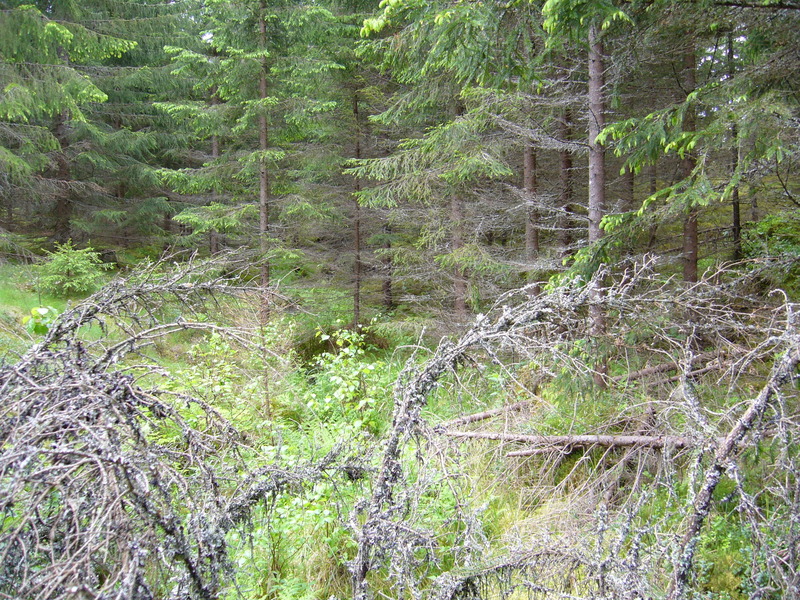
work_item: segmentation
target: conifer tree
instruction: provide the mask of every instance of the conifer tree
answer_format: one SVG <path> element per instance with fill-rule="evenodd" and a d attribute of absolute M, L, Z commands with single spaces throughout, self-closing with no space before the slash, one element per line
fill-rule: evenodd
<path fill-rule="evenodd" d="M 91 103 L 104 102 L 108 97 L 82 69 L 122 55 L 135 47 L 135 42 L 117 37 L 103 35 L 80 23 L 75 4 L 42 3 L 41 9 L 31 3 L 5 2 L 0 13 L 0 64 L 3 86 L 0 102 L 0 164 L 5 174 L 6 202 L 12 202 L 11 198 L 24 198 L 26 206 L 6 207 L 9 214 L 16 208 L 31 216 L 45 212 L 51 213 L 52 236 L 64 242 L 69 235 L 69 223 L 76 200 L 95 191 L 88 182 L 80 180 L 74 170 L 84 153 L 77 143 L 82 131 L 94 132 L 86 109 Z"/>
<path fill-rule="evenodd" d="M 165 201 L 154 174 L 154 167 L 182 142 L 170 133 L 168 125 L 148 107 L 160 95 L 175 95 L 176 90 L 164 69 L 166 62 L 161 47 L 165 40 L 192 36 L 188 11 L 193 3 L 187 1 L 159 4 L 90 1 L 78 2 L 41 3 L 40 9 L 28 3 L 7 2 L 2 14 L 3 35 L 2 64 L 10 82 L 4 88 L 2 117 L 5 123 L 4 160 L 16 197 L 26 199 L 21 216 L 50 215 L 47 225 L 55 239 L 89 235 L 119 242 L 119 235 L 123 232 L 155 233 L 161 230 L 153 227 L 154 212 L 167 213 Z"/>

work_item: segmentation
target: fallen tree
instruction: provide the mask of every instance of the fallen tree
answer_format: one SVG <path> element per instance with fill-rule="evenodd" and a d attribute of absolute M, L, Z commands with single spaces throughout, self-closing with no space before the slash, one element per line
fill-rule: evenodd
<path fill-rule="evenodd" d="M 201 262 L 193 260 L 157 264 L 113 283 L 62 315 L 42 341 L 16 360 L 0 366 L 0 572 L 0 597 L 52 600 L 83 598 L 142 600 L 157 598 L 216 599 L 232 572 L 226 535 L 234 527 L 246 529 L 253 509 L 263 501 L 335 473 L 334 454 L 304 464 L 263 466 L 238 432 L 213 408 L 197 398 L 146 385 L 132 374 L 125 360 L 133 355 L 150 365 L 142 350 L 165 333 L 190 329 L 212 331 L 221 329 L 199 315 L 219 306 L 223 297 L 233 298 L 248 292 L 237 284 L 235 262 Z M 87 343 L 81 336 L 82 329 L 95 323 L 111 335 Z M 247 331 L 225 328 L 226 335 L 249 344 Z M 164 315 L 174 312 L 180 306 L 181 317 L 165 323 Z M 202 421 L 188 417 L 193 410 L 203 415 Z M 245 448 L 252 459 L 244 460 Z"/>
<path fill-rule="evenodd" d="M 456 341 L 445 341 L 421 367 L 411 361 L 396 385 L 393 421 L 372 495 L 364 502 L 362 522 L 352 521 L 359 552 L 350 564 L 354 600 L 371 598 L 370 573 L 386 572 L 405 593 L 449 600 L 507 597 L 515 590 L 543 599 L 558 593 L 584 599 L 655 597 L 669 586 L 671 599 L 684 598 L 700 589 L 702 579 L 694 558 L 708 519 L 718 501 L 713 494 L 724 476 L 735 482 L 734 492 L 724 499 L 737 502 L 753 558 L 747 569 L 747 584 L 756 596 L 773 592 L 790 594 L 800 577 L 795 557 L 800 547 L 800 530 L 790 518 L 799 512 L 797 452 L 798 402 L 794 385 L 800 350 L 794 304 L 746 295 L 756 271 L 722 272 L 689 287 L 659 279 L 642 263 L 615 279 L 603 271 L 590 282 L 576 281 L 533 296 L 523 289 L 505 296 Z M 569 508 L 559 531 L 517 539 L 504 556 L 485 562 L 469 550 L 481 544 L 463 491 L 450 518 L 464 526 L 462 549 L 449 551 L 463 560 L 433 582 L 414 557 L 424 548 L 429 563 L 436 560 L 435 537 L 414 509 L 421 496 L 436 493 L 417 484 L 420 469 L 433 462 L 443 465 L 439 486 L 470 479 L 459 474 L 457 449 L 451 465 L 441 455 L 448 450 L 436 441 L 444 437 L 463 444 L 470 440 L 491 440 L 533 446 L 506 454 L 536 461 L 528 480 L 536 473 L 551 479 L 566 449 L 603 448 L 595 459 L 583 458 L 582 481 L 566 486 L 542 482 L 541 504 L 552 503 L 559 492 Z M 476 380 L 487 365 L 513 383 L 520 368 L 591 391 L 584 402 L 599 394 L 615 398 L 621 412 L 612 431 L 531 435 L 514 433 L 515 424 L 535 422 L 537 410 L 518 411 L 527 400 L 458 417 L 432 429 L 425 421 L 423 410 L 434 391 L 461 394 L 474 369 Z M 593 388 L 593 365 L 602 364 L 592 352 L 606 352 L 610 363 L 651 364 L 607 379 L 608 390 Z M 746 458 L 766 446 L 772 459 L 759 465 L 759 478 L 768 472 L 769 486 L 747 480 Z M 589 307 L 600 303 L 609 320 L 604 340 L 591 336 Z M 679 374 L 647 385 L 660 395 L 642 403 L 633 382 L 673 371 Z M 503 431 L 455 431 L 451 428 L 485 422 L 503 414 Z M 410 446 L 416 446 L 417 467 L 404 462 Z M 660 494 L 658 511 L 644 510 L 655 494 Z M 627 449 L 621 459 L 610 460 L 609 450 Z M 618 430 L 627 420 L 636 425 L 630 433 Z M 601 294 L 592 292 L 606 282 Z M 538 398 L 532 404 L 549 405 Z"/>

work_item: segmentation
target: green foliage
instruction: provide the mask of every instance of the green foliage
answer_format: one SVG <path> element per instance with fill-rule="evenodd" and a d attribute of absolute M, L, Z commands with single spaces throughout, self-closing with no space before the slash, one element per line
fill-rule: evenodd
<path fill-rule="evenodd" d="M 362 429 L 378 435 L 384 426 L 385 404 L 385 388 L 381 386 L 386 372 L 386 365 L 381 360 L 367 360 L 366 332 L 347 329 L 340 329 L 330 334 L 318 331 L 317 338 L 332 345 L 332 351 L 320 354 L 313 370 L 315 384 L 306 397 L 306 405 L 314 418 L 323 421 L 334 420 L 350 424 L 354 430 Z"/>
<path fill-rule="evenodd" d="M 79 249 L 75 248 L 71 240 L 63 244 L 56 244 L 56 251 L 47 253 L 47 257 L 43 263 L 37 266 L 38 278 L 36 286 L 40 291 L 60 296 L 82 295 L 87 294 L 95 290 L 104 278 L 104 273 L 112 267 L 102 261 L 98 253 L 90 247 Z"/>
<path fill-rule="evenodd" d="M 59 313 L 56 309 L 51 306 L 40 306 L 30 309 L 30 315 L 23 316 L 22 323 L 30 333 L 40 335 L 45 335 L 57 318 Z"/>

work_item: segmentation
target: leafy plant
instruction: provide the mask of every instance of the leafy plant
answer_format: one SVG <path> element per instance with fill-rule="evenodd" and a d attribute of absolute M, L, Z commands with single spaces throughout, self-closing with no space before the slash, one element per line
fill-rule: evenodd
<path fill-rule="evenodd" d="M 66 296 L 87 294 L 95 290 L 102 280 L 104 272 L 112 267 L 103 263 L 98 253 L 90 247 L 79 249 L 75 248 L 71 240 L 63 244 L 56 244 L 57 248 L 55 252 L 48 252 L 47 260 L 38 266 L 39 278 L 37 285 L 38 291 L 53 294 L 57 296 Z"/>
<path fill-rule="evenodd" d="M 22 323 L 30 333 L 44 335 L 48 332 L 51 326 L 58 316 L 58 311 L 51 306 L 39 306 L 31 309 L 29 315 L 22 318 Z"/>

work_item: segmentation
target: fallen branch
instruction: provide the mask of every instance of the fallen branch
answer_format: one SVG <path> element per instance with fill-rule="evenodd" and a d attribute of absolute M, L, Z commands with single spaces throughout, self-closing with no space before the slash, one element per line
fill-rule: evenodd
<path fill-rule="evenodd" d="M 770 403 L 781 394 L 780 389 L 791 382 L 800 363 L 800 335 L 792 322 L 794 315 L 790 313 L 788 330 L 785 336 L 786 350 L 780 361 L 775 364 L 769 378 L 757 396 L 735 424 L 727 436 L 718 442 L 713 462 L 706 472 L 704 483 L 695 497 L 694 508 L 681 544 L 680 555 L 667 596 L 668 600 L 678 600 L 685 597 L 685 592 L 692 573 L 694 555 L 699 539 L 700 532 L 711 509 L 713 493 L 730 463 L 731 457 L 737 454 L 745 437 L 762 417 Z"/>
<path fill-rule="evenodd" d="M 455 427 L 480 421 L 485 420 L 510 412 L 514 412 L 522 410 L 530 405 L 530 401 L 523 401 L 499 408 L 464 416 L 442 423 L 437 426 L 437 430 L 446 430 Z"/>
<path fill-rule="evenodd" d="M 444 431 L 443 435 L 456 438 L 477 439 L 485 439 L 533 445 L 536 448 L 508 453 L 507 456 L 526 456 L 539 453 L 540 448 L 601 446 L 608 447 L 621 447 L 642 446 L 652 448 L 662 448 L 666 447 L 683 448 L 697 446 L 699 441 L 687 436 L 621 435 L 533 435 L 511 434 L 499 432 L 478 432 Z"/>
<path fill-rule="evenodd" d="M 679 363 L 662 363 L 611 378 L 612 383 L 616 384 L 626 382 L 631 382 L 651 375 L 678 370 L 682 367 Z M 719 351 L 713 351 L 699 354 L 691 358 L 691 363 L 719 358 Z"/>

